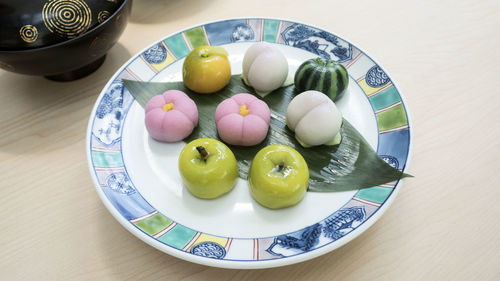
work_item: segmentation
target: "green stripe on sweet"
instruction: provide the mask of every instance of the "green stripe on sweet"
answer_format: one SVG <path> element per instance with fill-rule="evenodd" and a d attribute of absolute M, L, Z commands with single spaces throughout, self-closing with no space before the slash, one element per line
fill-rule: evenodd
<path fill-rule="evenodd" d="M 313 71 L 308 80 L 308 82 L 306 88 L 308 88 L 313 89 L 318 88 L 319 81 L 321 77 L 322 72 L 318 71 Z"/>
<path fill-rule="evenodd" d="M 326 73 L 325 72 L 321 72 L 318 83 L 317 88 L 324 89 L 325 89 L 324 86 L 324 82 Z"/>
<path fill-rule="evenodd" d="M 301 78 L 305 77 L 305 73 L 308 72 L 312 71 L 312 65 L 304 65 L 306 66 L 299 67 L 296 72 L 295 75 L 294 81 L 297 88 L 297 89 L 301 90 L 298 92 L 304 92 L 300 89 L 304 89 L 306 88 L 306 84 L 308 81 L 308 79 L 303 79 Z"/>
<path fill-rule="evenodd" d="M 345 81 L 344 81 L 347 76 L 347 73 L 337 68 L 336 72 L 335 70 L 336 79 L 337 77 L 336 84 L 336 91 L 335 93 L 329 92 L 330 96 L 334 96 L 332 95 L 335 94 L 335 100 L 339 98 L 340 96 L 344 91 L 347 88 L 346 85 Z"/>

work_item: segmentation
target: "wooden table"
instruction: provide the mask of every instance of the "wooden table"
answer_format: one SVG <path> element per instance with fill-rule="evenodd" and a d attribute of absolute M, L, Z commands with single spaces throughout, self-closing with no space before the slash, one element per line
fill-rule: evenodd
<path fill-rule="evenodd" d="M 2 218 L 0 222 L 0 280 L 160 280 L 400 280 L 500 280 L 500 205 L 497 201 L 500 197 L 500 127 L 497 122 L 500 118 L 500 55 L 496 54 L 500 47 L 500 3 L 496 1 L 361 1 L 265 1 L 135 0 L 130 21 L 118 44 L 111 49 L 103 66 L 90 76 L 73 82 L 61 83 L 0 71 L 0 202 Z M 88 172 L 85 151 L 85 135 L 89 115 L 99 93 L 113 73 L 129 58 L 159 38 L 193 25 L 226 18 L 247 16 L 276 17 L 308 23 L 333 32 L 353 42 L 381 63 L 397 83 L 407 102 L 414 122 L 414 152 L 409 171 L 417 177 L 407 180 L 394 203 L 379 221 L 355 240 L 328 254 L 303 263 L 279 268 L 258 270 L 226 270 L 198 265 L 169 256 L 142 242 L 126 230 L 111 216 L 98 197 Z"/>

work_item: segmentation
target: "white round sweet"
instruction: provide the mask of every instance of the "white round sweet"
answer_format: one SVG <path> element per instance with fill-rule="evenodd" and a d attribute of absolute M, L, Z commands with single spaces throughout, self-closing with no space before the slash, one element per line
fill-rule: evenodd
<path fill-rule="evenodd" d="M 258 93 L 268 93 L 282 86 L 288 75 L 288 63 L 284 55 L 270 44 L 265 42 L 259 42 L 252 45 L 245 53 L 242 64 L 243 68 L 243 76 L 247 84 L 253 87 Z"/>
<path fill-rule="evenodd" d="M 293 98 L 287 109 L 286 120 L 287 125 L 295 134 L 296 139 L 305 147 L 326 144 L 332 141 L 339 132 L 342 122 L 342 115 L 332 100 L 324 94 L 318 91 L 310 90 L 302 93 Z"/>

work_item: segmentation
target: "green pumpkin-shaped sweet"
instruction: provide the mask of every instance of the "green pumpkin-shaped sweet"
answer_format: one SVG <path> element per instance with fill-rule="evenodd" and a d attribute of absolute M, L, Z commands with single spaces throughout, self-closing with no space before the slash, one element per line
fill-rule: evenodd
<path fill-rule="evenodd" d="M 329 59 L 319 57 L 317 58 L 309 59 L 300 65 L 295 74 L 294 81 L 297 93 L 300 93 L 309 90 L 314 90 L 319 91 L 327 95 L 334 101 L 338 100 L 344 93 L 348 86 L 349 81 L 347 71 L 344 66 L 339 63 Z"/>

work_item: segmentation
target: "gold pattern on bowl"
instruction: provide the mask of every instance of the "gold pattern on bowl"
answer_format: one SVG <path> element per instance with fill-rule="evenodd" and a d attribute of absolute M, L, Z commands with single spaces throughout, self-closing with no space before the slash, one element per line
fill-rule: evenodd
<path fill-rule="evenodd" d="M 108 11 L 104 10 L 105 11 L 100 11 L 98 14 L 98 22 L 101 23 L 107 19 L 112 14 Z"/>
<path fill-rule="evenodd" d="M 38 31 L 36 27 L 32 25 L 25 25 L 21 27 L 19 31 L 21 39 L 26 42 L 28 43 L 32 43 L 35 42 L 38 37 Z"/>
<path fill-rule="evenodd" d="M 42 11 L 42 18 L 44 23 L 50 32 L 55 33 L 62 37 L 73 38 L 85 32 L 90 26 L 92 18 L 90 7 L 83 0 L 50 0 L 44 4 Z"/>

